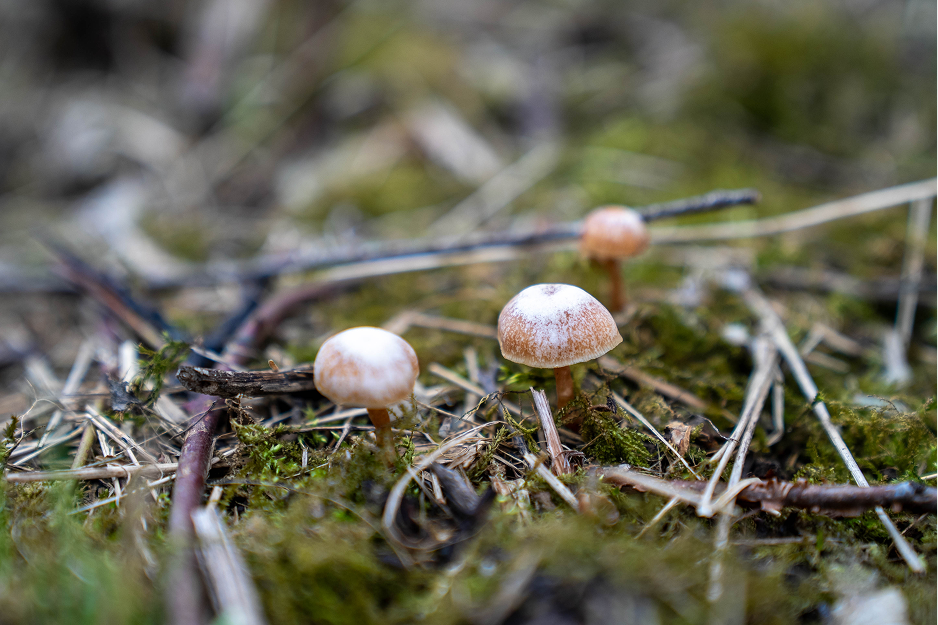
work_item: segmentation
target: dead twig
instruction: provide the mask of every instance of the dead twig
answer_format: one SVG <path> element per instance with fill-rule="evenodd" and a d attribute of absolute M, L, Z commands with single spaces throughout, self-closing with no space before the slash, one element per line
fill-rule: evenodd
<path fill-rule="evenodd" d="M 200 394 L 225 398 L 233 398 L 238 396 L 255 397 L 302 392 L 315 390 L 313 365 L 306 365 L 289 370 L 271 371 L 229 371 L 182 365 L 175 376 L 186 389 Z"/>
<path fill-rule="evenodd" d="M 304 251 L 261 257 L 248 262 L 233 270 L 230 262 L 217 267 L 210 264 L 189 274 L 153 278 L 148 281 L 150 288 L 159 289 L 184 286 L 203 286 L 231 280 L 246 281 L 341 265 L 368 264 L 368 269 L 360 268 L 354 273 L 335 273 L 333 279 L 343 279 L 354 276 L 369 275 L 364 271 L 374 271 L 372 263 L 378 263 L 389 272 L 410 271 L 435 266 L 446 266 L 446 259 L 429 259 L 425 256 L 452 256 L 462 259 L 462 254 L 471 252 L 472 262 L 489 262 L 502 259 L 504 250 L 497 250 L 495 255 L 479 254 L 486 248 L 528 248 L 520 250 L 526 255 L 532 248 L 554 245 L 558 243 L 575 244 L 579 237 L 582 225 L 582 221 L 572 221 L 525 231 L 479 232 L 420 240 L 367 243 L 360 242 L 336 249 Z M 737 198 L 732 191 L 721 191 L 680 201 L 684 212 L 711 210 L 741 203 L 740 198 L 749 191 L 742 191 Z M 676 203 L 644 207 L 649 214 L 649 220 L 673 216 Z M 726 203 L 715 201 L 713 194 L 724 194 Z M 395 259 L 403 261 L 404 265 L 394 265 L 386 262 Z M 655 216 L 660 209 L 662 217 Z"/>
<path fill-rule="evenodd" d="M 845 484 L 810 484 L 805 481 L 789 482 L 773 480 L 745 480 L 748 484 L 733 494 L 738 502 L 758 506 L 763 510 L 778 511 L 787 506 L 835 516 L 854 516 L 877 507 L 887 507 L 896 512 L 927 513 L 934 514 L 938 503 L 938 489 L 913 482 L 862 487 Z M 595 471 L 605 481 L 621 486 L 626 486 L 680 500 L 693 505 L 698 502 L 707 483 L 689 480 L 663 480 L 618 467 L 600 467 Z M 728 485 L 719 485 L 715 492 L 723 500 L 728 490 Z"/>

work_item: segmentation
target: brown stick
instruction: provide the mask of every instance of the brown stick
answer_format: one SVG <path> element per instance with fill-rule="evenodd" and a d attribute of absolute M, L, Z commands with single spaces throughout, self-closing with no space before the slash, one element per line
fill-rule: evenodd
<path fill-rule="evenodd" d="M 228 371 L 183 365 L 177 372 L 177 379 L 188 390 L 206 395 L 227 398 L 233 398 L 239 395 L 253 397 L 292 393 L 315 390 L 313 365 L 306 365 L 292 369 L 276 371 Z"/>
<path fill-rule="evenodd" d="M 203 589 L 193 550 L 193 527 L 191 514 L 200 504 L 208 471 L 211 452 L 214 446 L 214 434 L 228 413 L 226 408 L 211 409 L 190 429 L 182 448 L 173 490 L 168 533 L 178 549 L 175 565 L 171 567 L 171 577 L 168 585 L 170 601 L 171 621 L 174 625 L 202 625 L 204 613 Z"/>
<path fill-rule="evenodd" d="M 834 516 L 854 516 L 881 506 L 896 511 L 934 514 L 938 505 L 938 492 L 935 488 L 912 482 L 864 487 L 845 484 L 821 485 L 810 484 L 802 480 L 791 482 L 770 480 L 746 486 L 736 497 L 738 503 L 757 505 L 764 510 L 777 511 L 784 507 L 794 507 Z M 614 467 L 603 467 L 597 470 L 604 481 L 621 486 L 627 486 L 640 490 L 627 475 L 633 472 Z M 677 480 L 659 480 L 662 484 L 687 491 L 695 496 L 706 488 L 707 482 Z M 715 495 L 721 494 L 726 487 L 721 484 L 716 488 Z"/>
<path fill-rule="evenodd" d="M 574 386 L 572 377 L 569 366 L 565 366 L 554 369 L 557 396 L 558 408 L 562 409 L 571 401 L 574 395 Z"/>

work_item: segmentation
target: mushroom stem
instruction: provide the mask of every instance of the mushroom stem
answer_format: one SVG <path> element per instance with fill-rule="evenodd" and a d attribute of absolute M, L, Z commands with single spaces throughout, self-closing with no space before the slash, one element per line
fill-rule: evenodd
<path fill-rule="evenodd" d="M 624 284 L 621 276 L 620 263 L 618 259 L 612 258 L 598 261 L 609 276 L 611 288 L 609 309 L 613 312 L 621 312 L 625 307 L 627 303 L 627 299 Z"/>
<path fill-rule="evenodd" d="M 574 385 L 569 365 L 561 367 L 554 368 L 554 372 L 555 376 L 558 408 L 563 409 L 574 396 Z"/>
<path fill-rule="evenodd" d="M 384 448 L 391 443 L 392 439 L 390 423 L 391 424 L 389 413 L 386 408 L 367 408 L 367 412 L 370 419 L 375 428 L 376 441 L 379 448 Z"/>

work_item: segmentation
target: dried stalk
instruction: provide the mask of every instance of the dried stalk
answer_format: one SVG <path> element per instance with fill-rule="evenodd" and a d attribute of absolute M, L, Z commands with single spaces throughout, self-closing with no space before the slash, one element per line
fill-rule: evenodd
<path fill-rule="evenodd" d="M 735 478 L 731 478 L 731 484 L 738 483 L 742 468 L 742 462 L 753 434 L 757 422 L 775 377 L 775 370 L 777 363 L 777 350 L 763 337 L 758 337 L 754 342 L 753 350 L 756 366 L 745 397 L 742 413 L 733 433 L 721 449 L 719 463 L 704 491 L 701 504 L 698 508 L 698 514 L 705 517 L 711 517 L 715 511 L 710 505 L 711 498 L 735 447 L 739 444 L 740 448 L 733 471 Z"/>
<path fill-rule="evenodd" d="M 898 308 L 896 318 L 896 331 L 901 339 L 903 346 L 907 348 L 910 342 L 924 264 L 925 245 L 928 235 L 928 228 L 934 202 L 933 197 L 913 202 L 910 209 L 906 239 L 906 252 L 904 256 Z"/>
<path fill-rule="evenodd" d="M 918 200 L 935 197 L 937 179 L 929 179 L 875 191 L 827 203 L 819 206 L 774 217 L 757 220 L 717 223 L 701 226 L 692 226 L 652 229 L 652 243 L 681 243 L 694 241 L 725 240 L 774 235 L 816 226 L 836 220 L 863 214 Z"/>
<path fill-rule="evenodd" d="M 572 472 L 571 466 L 561 445 L 559 435 L 544 390 L 535 390 L 532 386 L 531 391 L 534 403 L 547 444 L 548 450 L 551 460 L 551 471 L 556 475 L 564 475 Z"/>
<path fill-rule="evenodd" d="M 641 422 L 647 428 L 651 431 L 653 435 L 667 447 L 689 471 L 693 475 L 698 479 L 702 479 L 693 469 L 682 456 L 639 411 L 632 406 L 616 393 L 612 393 L 614 401 L 629 414 Z"/>
<path fill-rule="evenodd" d="M 19 473 L 6 473 L 5 480 L 9 483 L 27 483 L 44 481 L 83 480 L 91 480 L 117 478 L 129 478 L 133 476 L 138 476 L 150 478 L 160 478 L 177 470 L 178 463 L 160 463 L 156 464 L 145 464 L 128 466 L 112 465 L 96 467 L 88 467 L 57 471 L 42 471 Z M 89 422 L 85 430 L 93 432 L 93 428 Z"/>

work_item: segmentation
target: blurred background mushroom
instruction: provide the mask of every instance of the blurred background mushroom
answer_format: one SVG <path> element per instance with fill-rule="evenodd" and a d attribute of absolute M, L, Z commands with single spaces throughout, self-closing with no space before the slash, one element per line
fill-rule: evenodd
<path fill-rule="evenodd" d="M 610 285 L 609 307 L 613 313 L 623 311 L 627 302 L 625 289 L 621 275 L 620 261 L 640 254 L 646 250 L 650 242 L 650 236 L 644 221 L 638 212 L 630 208 L 618 206 L 605 206 L 592 211 L 585 219 L 580 241 L 581 254 L 597 263 L 608 274 Z"/>

